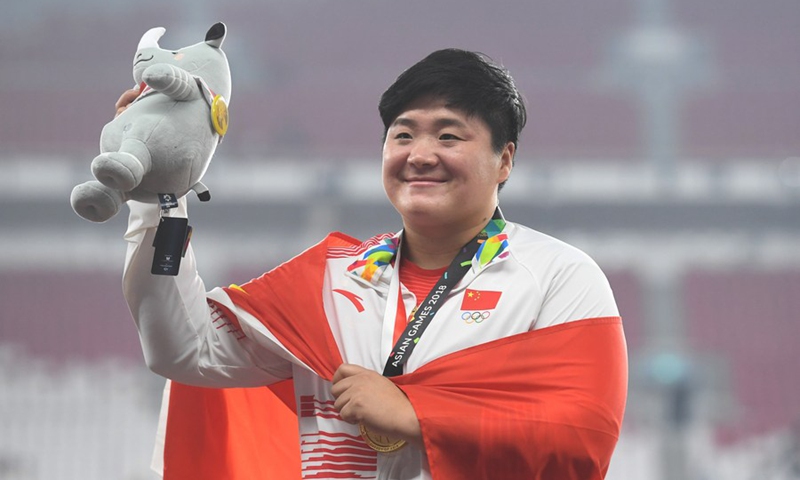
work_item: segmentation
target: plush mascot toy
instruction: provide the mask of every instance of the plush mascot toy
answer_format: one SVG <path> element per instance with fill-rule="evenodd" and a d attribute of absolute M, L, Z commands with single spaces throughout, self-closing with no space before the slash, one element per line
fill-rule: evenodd
<path fill-rule="evenodd" d="M 122 204 L 132 199 L 143 202 L 169 204 L 194 189 L 203 202 L 211 197 L 207 188 L 200 182 L 220 141 L 226 132 L 228 124 L 227 102 L 231 92 L 230 72 L 227 59 L 221 47 L 226 34 L 226 25 L 218 22 L 209 29 L 203 42 L 174 51 L 160 49 L 158 39 L 166 33 L 164 28 L 152 28 L 141 38 L 133 63 L 133 76 L 142 93 L 127 109 L 103 128 L 100 140 L 101 154 L 91 162 L 92 172 L 97 181 L 90 181 L 74 187 L 71 196 L 71 204 L 77 215 L 94 222 L 103 222 L 116 215 Z"/>

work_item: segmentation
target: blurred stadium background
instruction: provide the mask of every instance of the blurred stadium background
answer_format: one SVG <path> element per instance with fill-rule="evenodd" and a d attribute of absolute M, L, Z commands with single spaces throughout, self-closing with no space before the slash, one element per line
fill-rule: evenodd
<path fill-rule="evenodd" d="M 800 479 L 800 182 L 800 3 L 796 0 L 608 0 L 602 2 L 527 0 L 486 2 L 455 0 L 261 0 L 130 2 L 32 0 L 4 5 L 5 23 L 0 38 L 0 479 L 154 479 L 148 468 L 163 381 L 144 369 L 136 333 L 120 291 L 125 213 L 102 225 L 89 224 L 70 211 L 70 188 L 90 178 L 89 163 L 98 152 L 99 129 L 111 118 L 116 97 L 132 84 L 130 65 L 140 35 L 153 25 L 168 28 L 160 46 L 175 48 L 199 41 L 214 21 L 225 21 L 230 31 L 224 46 L 232 67 L 231 129 L 205 178 L 214 198 L 208 205 L 191 200 L 193 240 L 207 286 L 242 282 L 265 271 L 336 228 L 359 237 L 399 229 L 399 219 L 385 199 L 379 181 L 381 129 L 376 106 L 380 94 L 402 69 L 437 48 L 454 46 L 481 51 L 508 66 L 526 97 L 530 116 L 512 177 L 500 200 L 507 217 L 571 242 L 589 252 L 608 273 L 625 321 L 631 362 L 630 396 L 624 429 L 608 478 L 613 480 Z"/>

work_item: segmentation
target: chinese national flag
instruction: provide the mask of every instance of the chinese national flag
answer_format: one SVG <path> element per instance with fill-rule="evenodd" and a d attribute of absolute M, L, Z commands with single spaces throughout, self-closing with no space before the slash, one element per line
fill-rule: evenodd
<path fill-rule="evenodd" d="M 461 306 L 461 310 L 492 310 L 496 307 L 502 292 L 496 291 L 487 291 L 466 289 Z"/>

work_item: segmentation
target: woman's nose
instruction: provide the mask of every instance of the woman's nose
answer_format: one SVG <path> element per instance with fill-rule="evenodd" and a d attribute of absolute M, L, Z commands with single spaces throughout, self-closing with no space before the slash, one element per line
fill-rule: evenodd
<path fill-rule="evenodd" d="M 408 162 L 416 166 L 425 166 L 432 165 L 438 162 L 438 157 L 434 145 L 431 145 L 431 142 L 427 140 L 416 140 L 409 153 Z"/>

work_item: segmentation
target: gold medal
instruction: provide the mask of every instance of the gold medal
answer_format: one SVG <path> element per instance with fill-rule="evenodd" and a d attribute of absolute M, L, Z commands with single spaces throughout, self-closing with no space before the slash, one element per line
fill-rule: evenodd
<path fill-rule="evenodd" d="M 386 436 L 376 434 L 368 431 L 366 427 L 362 424 L 359 424 L 360 434 L 370 448 L 381 453 L 386 453 L 393 452 L 402 448 L 406 445 L 406 441 L 401 439 L 396 440 Z"/>
<path fill-rule="evenodd" d="M 228 127 L 228 109 L 224 98 L 220 95 L 216 95 L 212 101 L 211 106 L 211 119 L 215 130 L 220 136 L 224 136 L 226 134 Z"/>

